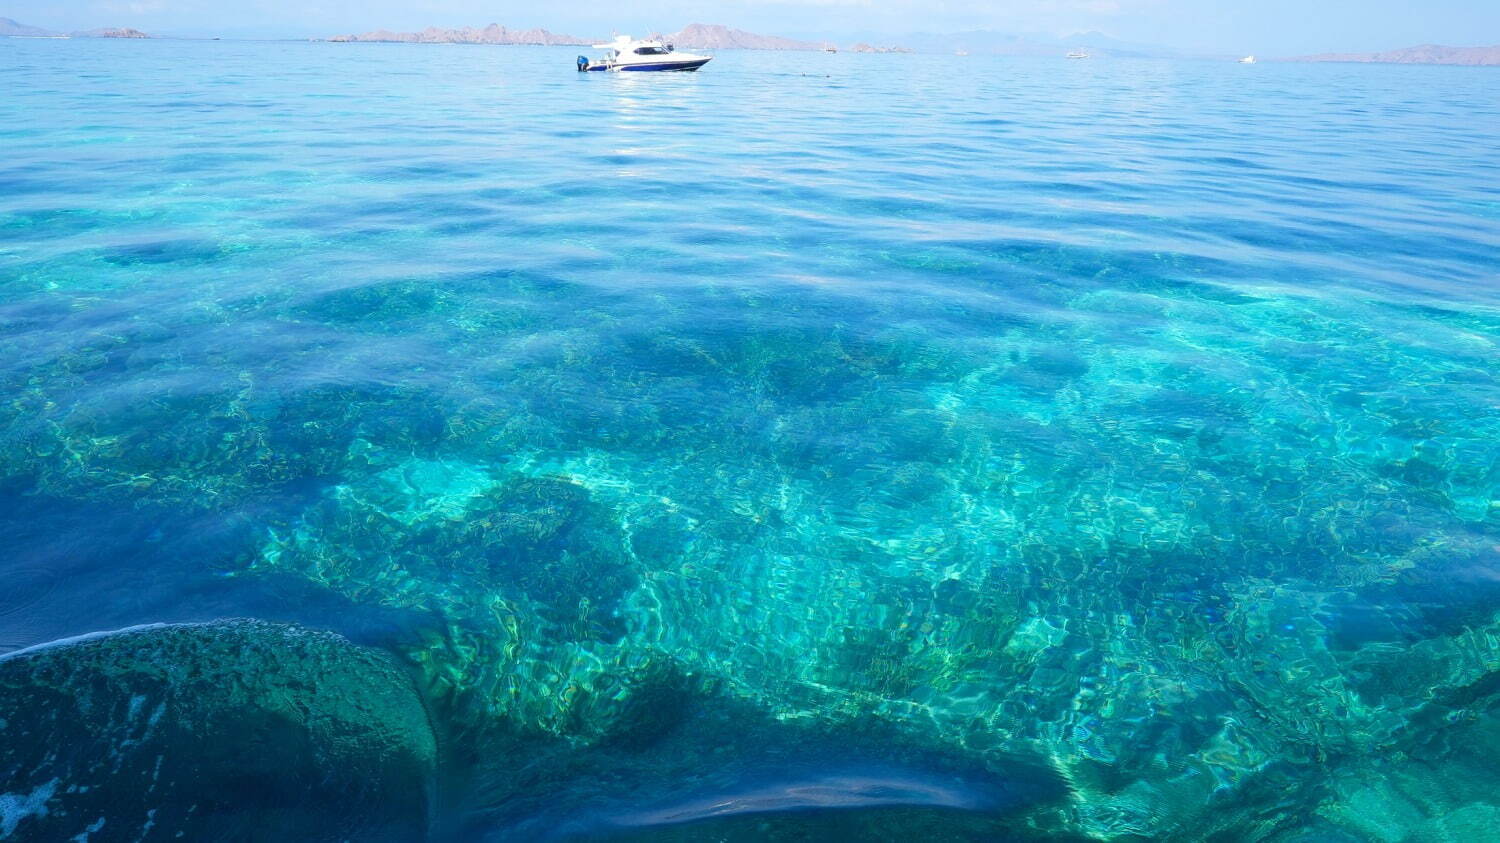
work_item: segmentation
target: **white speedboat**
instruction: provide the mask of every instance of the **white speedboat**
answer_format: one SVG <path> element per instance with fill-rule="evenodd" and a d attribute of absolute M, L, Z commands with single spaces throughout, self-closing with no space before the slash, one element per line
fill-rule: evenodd
<path fill-rule="evenodd" d="M 713 57 L 676 52 L 674 46 L 657 40 L 636 40 L 628 36 L 618 36 L 612 44 L 594 44 L 595 49 L 608 50 L 599 60 L 591 60 L 586 56 L 579 56 L 577 60 L 578 71 L 694 71 L 706 64 Z"/>
<path fill-rule="evenodd" d="M 1086 59 L 1090 58 L 1090 54 L 1082 50 L 1075 50 L 1068 53 L 1066 57 L 1069 59 Z"/>
<path fill-rule="evenodd" d="M 1239 63 L 1244 64 L 1256 64 L 1257 60 L 1254 54 L 1246 57 L 1239 60 Z"/>

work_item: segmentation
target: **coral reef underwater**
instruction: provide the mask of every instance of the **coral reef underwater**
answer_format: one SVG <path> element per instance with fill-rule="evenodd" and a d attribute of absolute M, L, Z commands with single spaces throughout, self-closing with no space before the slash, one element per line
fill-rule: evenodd
<path fill-rule="evenodd" d="M 296 43 L 15 39 L 0 62 L 0 725 L 0 840 L 649 840 L 1464 841 L 1496 839 L 1500 801 L 1500 241 L 1497 77 L 1454 69 L 1005 60 L 1003 73 L 945 72 L 949 56 L 902 56 L 903 74 L 878 57 L 741 53 L 716 59 L 714 72 L 642 80 L 577 72 L 543 48 L 452 49 Z"/>

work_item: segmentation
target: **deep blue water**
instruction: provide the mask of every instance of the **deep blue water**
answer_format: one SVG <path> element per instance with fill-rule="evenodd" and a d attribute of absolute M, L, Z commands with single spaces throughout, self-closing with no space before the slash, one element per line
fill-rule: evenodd
<path fill-rule="evenodd" d="M 724 53 L 699 74 L 576 74 L 570 48 L 0 40 L 0 652 L 132 624 L 252 617 L 330 630 L 392 654 L 416 679 L 441 744 L 433 835 L 937 839 L 1477 840 L 1500 816 L 1500 299 L 1500 73 L 1460 68 Z M 0 781 L 0 838 L 62 819 L 43 782 Z M 180 831 L 122 815 L 111 830 Z"/>

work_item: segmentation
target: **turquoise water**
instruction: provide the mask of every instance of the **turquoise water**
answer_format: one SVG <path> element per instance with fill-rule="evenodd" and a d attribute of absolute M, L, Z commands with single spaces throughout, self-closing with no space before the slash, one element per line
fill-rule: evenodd
<path fill-rule="evenodd" d="M 566 48 L 0 40 L 0 577 L 0 651 L 133 624 L 253 617 L 332 631 L 390 654 L 414 677 L 439 740 L 431 835 L 459 839 L 586 836 L 636 839 L 1479 840 L 1500 816 L 1500 316 L 1500 74 L 1452 68 L 725 53 L 698 75 L 576 74 Z M 0 836 L 84 831 L 94 816 L 62 817 L 63 782 L 30 781 L 10 767 Z M 114 818 L 168 839 L 179 830 L 165 819 Z"/>

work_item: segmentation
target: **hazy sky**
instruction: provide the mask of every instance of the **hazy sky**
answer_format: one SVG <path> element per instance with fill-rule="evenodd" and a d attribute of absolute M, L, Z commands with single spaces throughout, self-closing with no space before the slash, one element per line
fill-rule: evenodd
<path fill-rule="evenodd" d="M 1432 42 L 1456 45 L 1500 44 L 1500 0 L 696 0 L 538 2 L 532 0 L 321 0 L 0 0 L 0 15 L 29 24 L 64 30 L 127 25 L 158 34 L 236 35 L 297 37 L 363 31 L 379 27 L 398 29 L 499 23 L 515 28 L 539 26 L 584 37 L 619 31 L 674 30 L 689 22 L 720 23 L 770 34 L 897 34 L 911 32 L 949 32 L 976 29 L 1056 35 L 1095 30 L 1122 39 L 1209 51 L 1253 51 L 1268 55 L 1331 50 L 1375 50 Z"/>

